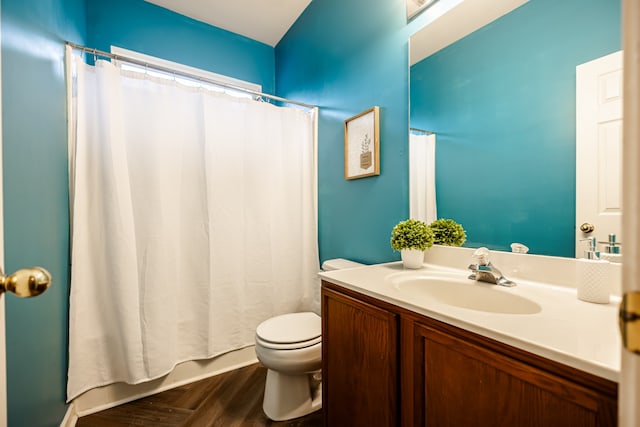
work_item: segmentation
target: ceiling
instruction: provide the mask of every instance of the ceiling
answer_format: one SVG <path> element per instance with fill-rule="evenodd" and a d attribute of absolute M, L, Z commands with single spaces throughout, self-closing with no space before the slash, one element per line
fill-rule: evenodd
<path fill-rule="evenodd" d="M 414 64 L 497 19 L 529 1 L 529 0 L 455 0 L 451 1 L 440 1 L 426 12 L 432 12 L 433 19 L 410 37 L 410 66 Z"/>
<path fill-rule="evenodd" d="M 312 0 L 144 0 L 205 23 L 257 40 L 273 47 L 278 43 L 288 30 L 310 3 Z"/>

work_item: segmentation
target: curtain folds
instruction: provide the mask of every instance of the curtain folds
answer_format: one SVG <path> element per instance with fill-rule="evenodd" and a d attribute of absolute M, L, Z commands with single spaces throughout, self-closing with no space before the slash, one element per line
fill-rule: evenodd
<path fill-rule="evenodd" d="M 208 358 L 253 344 L 256 325 L 276 314 L 319 308 L 319 299 L 314 138 L 314 112 L 307 112 L 182 86 L 176 83 L 122 70 L 103 60 L 90 67 L 74 55 L 76 123 L 72 177 L 72 237 L 68 401 L 91 388 L 115 382 L 139 383 L 165 375 L 182 361 Z"/>
<path fill-rule="evenodd" d="M 437 219 L 436 189 L 435 182 L 435 164 L 436 134 L 420 134 L 410 133 L 409 152 L 409 174 L 410 180 L 409 185 L 410 213 L 410 217 L 414 219 L 420 220 L 428 224 Z"/>

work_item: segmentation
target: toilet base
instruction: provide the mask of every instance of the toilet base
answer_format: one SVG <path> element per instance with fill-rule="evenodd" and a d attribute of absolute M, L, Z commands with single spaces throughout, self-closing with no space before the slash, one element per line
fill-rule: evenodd
<path fill-rule="evenodd" d="M 300 417 L 321 409 L 322 405 L 322 400 L 321 383 L 319 379 L 315 379 L 314 376 L 319 376 L 319 372 L 313 373 L 305 373 L 297 375 L 286 374 L 268 369 L 265 390 L 263 405 L 263 409 L 268 418 L 274 421 L 284 421 Z"/>

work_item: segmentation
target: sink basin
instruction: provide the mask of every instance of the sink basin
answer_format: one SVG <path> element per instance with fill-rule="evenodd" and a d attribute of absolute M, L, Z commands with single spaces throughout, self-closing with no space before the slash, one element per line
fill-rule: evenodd
<path fill-rule="evenodd" d="M 389 278 L 394 287 L 404 294 L 411 297 L 413 301 L 426 303 L 434 302 L 471 310 L 493 313 L 508 314 L 534 314 L 541 311 L 540 305 L 530 299 L 514 294 L 515 288 L 506 288 L 495 285 L 478 282 L 451 274 L 424 274 L 417 276 L 401 276 Z"/>

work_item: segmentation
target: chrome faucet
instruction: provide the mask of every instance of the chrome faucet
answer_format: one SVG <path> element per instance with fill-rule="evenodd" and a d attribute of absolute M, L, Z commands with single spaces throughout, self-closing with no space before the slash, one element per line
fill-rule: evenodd
<path fill-rule="evenodd" d="M 478 249 L 474 252 L 473 257 L 475 259 L 476 263 L 468 265 L 468 269 L 472 271 L 472 274 L 467 277 L 470 279 L 495 284 L 508 287 L 516 286 L 516 283 L 504 277 L 498 268 L 495 267 L 489 260 L 489 250 L 483 247 Z"/>

